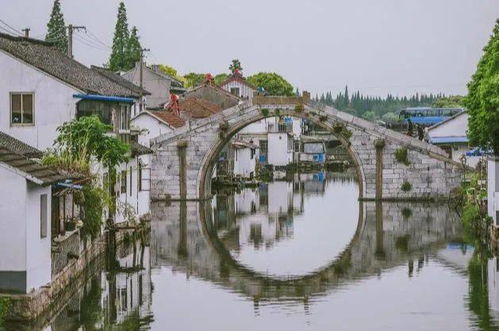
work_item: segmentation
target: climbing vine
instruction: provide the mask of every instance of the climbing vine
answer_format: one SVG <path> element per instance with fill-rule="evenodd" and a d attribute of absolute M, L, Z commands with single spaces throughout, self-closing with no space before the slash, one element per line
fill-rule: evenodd
<path fill-rule="evenodd" d="M 407 181 L 404 181 L 401 186 L 401 190 L 404 192 L 408 192 L 412 190 L 412 184 Z"/>
<path fill-rule="evenodd" d="M 395 158 L 397 161 L 398 162 L 406 165 L 406 166 L 410 164 L 409 160 L 408 159 L 408 151 L 407 147 L 401 147 L 397 149 L 396 149 L 394 153 Z"/>

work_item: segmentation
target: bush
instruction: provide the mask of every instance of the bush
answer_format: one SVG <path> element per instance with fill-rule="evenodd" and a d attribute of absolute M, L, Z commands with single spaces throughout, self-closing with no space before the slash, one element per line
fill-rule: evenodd
<path fill-rule="evenodd" d="M 295 111 L 298 112 L 302 112 L 304 108 L 302 104 L 297 104 L 295 107 Z"/>
<path fill-rule="evenodd" d="M 325 122 L 326 121 L 328 117 L 325 115 L 321 115 L 319 118 L 319 119 L 321 122 Z"/>
<path fill-rule="evenodd" d="M 410 164 L 409 160 L 408 159 L 408 151 L 407 147 L 401 147 L 397 149 L 394 154 L 397 161 L 398 162 L 406 165 L 406 166 Z"/>
<path fill-rule="evenodd" d="M 268 117 L 269 115 L 269 109 L 265 108 L 261 108 L 263 109 L 260 109 L 261 114 L 265 117 Z"/>
<path fill-rule="evenodd" d="M 276 116 L 280 116 L 281 112 L 282 111 L 278 108 L 276 109 L 275 110 L 275 114 Z"/>
<path fill-rule="evenodd" d="M 407 208 L 403 208 L 401 212 L 402 212 L 402 216 L 407 219 L 408 217 L 409 219 L 412 215 L 412 211 L 411 209 L 406 207 Z"/>
<path fill-rule="evenodd" d="M 404 181 L 402 185 L 401 186 L 401 190 L 404 192 L 408 192 L 412 190 L 412 186 L 408 181 Z"/>

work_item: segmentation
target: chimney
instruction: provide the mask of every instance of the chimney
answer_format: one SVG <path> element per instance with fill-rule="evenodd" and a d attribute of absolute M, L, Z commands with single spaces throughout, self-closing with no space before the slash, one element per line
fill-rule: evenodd
<path fill-rule="evenodd" d="M 304 105 L 305 104 L 311 103 L 310 102 L 310 92 L 306 91 L 303 91 L 302 97 Z"/>

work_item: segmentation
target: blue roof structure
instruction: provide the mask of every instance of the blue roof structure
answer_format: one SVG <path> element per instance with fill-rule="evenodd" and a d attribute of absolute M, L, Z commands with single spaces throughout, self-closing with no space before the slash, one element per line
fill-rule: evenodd
<path fill-rule="evenodd" d="M 449 117 L 439 116 L 428 116 L 424 117 L 420 116 L 415 116 L 413 117 L 405 118 L 404 123 L 408 123 L 408 120 L 415 124 L 428 125 L 432 125 L 443 121 L 447 119 Z"/>
<path fill-rule="evenodd" d="M 440 144 L 459 143 L 466 143 L 468 142 L 468 138 L 466 136 L 462 136 L 460 137 L 432 137 L 430 138 L 430 142 L 434 144 Z"/>

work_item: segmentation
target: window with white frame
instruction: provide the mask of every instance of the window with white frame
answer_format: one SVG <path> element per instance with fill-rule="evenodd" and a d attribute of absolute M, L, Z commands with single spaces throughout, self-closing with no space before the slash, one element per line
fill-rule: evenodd
<path fill-rule="evenodd" d="M 14 92 L 10 94 L 11 121 L 11 125 L 32 125 L 34 122 L 34 93 L 14 93 Z"/>

